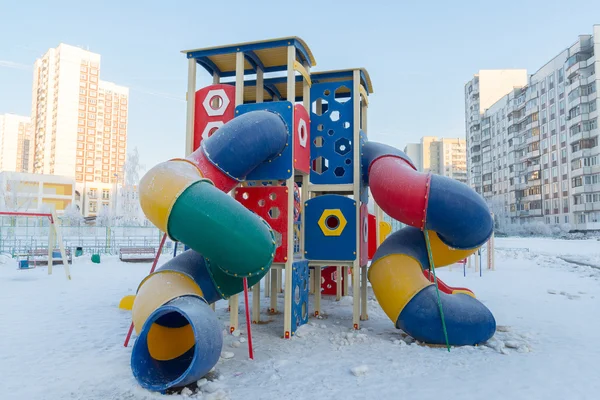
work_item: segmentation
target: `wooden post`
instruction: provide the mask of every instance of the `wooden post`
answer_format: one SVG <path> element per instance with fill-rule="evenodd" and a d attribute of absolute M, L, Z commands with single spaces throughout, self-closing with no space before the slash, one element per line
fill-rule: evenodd
<path fill-rule="evenodd" d="M 314 268 L 315 278 L 316 288 L 315 286 L 314 303 L 314 315 L 317 316 L 321 315 L 321 287 L 320 282 L 321 284 L 321 267 L 319 266 L 315 266 Z"/>
<path fill-rule="evenodd" d="M 62 235 L 60 228 L 57 223 L 58 221 L 55 211 L 52 211 L 51 230 L 54 229 L 54 235 L 56 238 L 63 262 L 65 273 L 68 280 L 72 280 L 71 279 L 70 269 L 64 246 Z"/>
<path fill-rule="evenodd" d="M 266 298 L 269 298 L 270 296 L 270 279 L 271 273 L 270 271 L 265 275 L 264 279 L 265 283 L 264 294 Z"/>
<path fill-rule="evenodd" d="M 193 57 L 188 60 L 188 81 L 186 99 L 187 97 L 186 122 L 186 130 L 185 153 L 186 156 L 192 153 L 193 146 L 194 124 L 195 103 L 196 81 L 196 61 Z"/>
<path fill-rule="evenodd" d="M 54 243 L 56 239 L 55 230 L 53 227 L 53 223 L 54 222 L 50 221 L 49 228 L 48 250 L 48 275 L 51 275 L 53 271 L 53 259 L 52 255 L 54 248 Z"/>
<path fill-rule="evenodd" d="M 292 298 L 293 294 L 292 285 L 292 271 L 294 252 L 293 240 L 294 230 L 294 218 L 293 214 L 294 204 L 294 170 L 290 171 L 292 176 L 286 180 L 286 184 L 288 199 L 288 227 L 287 231 L 288 243 L 287 256 L 285 262 L 284 321 L 284 338 L 288 339 L 291 338 Z M 292 122 L 294 117 L 293 105 L 295 102 L 295 75 L 294 64 L 296 60 L 296 49 L 294 45 L 289 45 L 287 49 L 287 99 L 292 105 Z M 294 159 L 294 150 L 292 145 L 292 159 Z"/>
<path fill-rule="evenodd" d="M 367 264 L 361 267 L 361 314 L 360 319 L 364 321 L 368 319 L 368 285 Z M 366 135 L 368 134 L 367 123 L 367 115 L 368 103 L 366 98 L 363 98 L 361 104 L 361 128 Z M 381 209 L 375 202 L 376 230 L 376 247 L 378 247 L 380 243 L 380 217 Z M 360 154 L 362 157 L 362 148 Z"/>
<path fill-rule="evenodd" d="M 271 275 L 270 280 L 270 305 L 271 303 L 270 312 L 272 313 L 276 313 L 278 308 L 277 301 L 278 297 L 277 292 L 277 270 L 273 268 L 271 268 L 270 275 Z"/>
<path fill-rule="evenodd" d="M 355 217 L 357 225 L 355 242 L 356 248 L 355 259 L 353 263 L 352 277 L 353 301 L 353 325 L 354 329 L 358 330 L 360 326 L 361 303 L 360 288 L 360 234 L 362 230 L 362 224 L 360 216 L 360 189 L 361 173 L 360 169 L 361 163 L 360 134 L 360 113 L 361 109 L 360 94 L 360 70 L 353 70 L 353 88 L 352 92 L 353 110 L 353 161 L 353 197 L 355 205 Z"/>
<path fill-rule="evenodd" d="M 340 266 L 336 266 L 336 301 L 338 301 L 341 299 L 342 291 L 342 278 L 343 276 L 342 271 L 342 267 Z"/>

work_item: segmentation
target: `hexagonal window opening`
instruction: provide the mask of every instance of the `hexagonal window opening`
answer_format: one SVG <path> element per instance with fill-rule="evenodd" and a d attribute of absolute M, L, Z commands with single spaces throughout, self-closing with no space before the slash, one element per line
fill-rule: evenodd
<path fill-rule="evenodd" d="M 326 89 L 324 92 L 324 96 L 329 96 L 331 93 L 329 89 Z"/>
<path fill-rule="evenodd" d="M 322 174 L 328 170 L 329 168 L 329 160 L 322 156 L 319 156 L 312 161 L 312 170 L 318 174 Z"/>
<path fill-rule="evenodd" d="M 344 167 L 336 167 L 334 171 L 334 175 L 337 177 L 341 177 L 345 174 L 345 170 Z"/>
<path fill-rule="evenodd" d="M 347 121 L 343 123 L 343 127 L 346 129 L 350 128 L 350 123 Z"/>
<path fill-rule="evenodd" d="M 268 214 L 271 219 L 275 219 L 279 218 L 280 214 L 280 211 L 278 207 L 273 207 L 269 209 Z"/>
<path fill-rule="evenodd" d="M 210 99 L 210 106 L 213 110 L 217 110 L 220 109 L 223 104 L 223 98 L 217 94 Z"/>
<path fill-rule="evenodd" d="M 340 225 L 340 221 L 338 217 L 334 215 L 331 215 L 326 218 L 325 225 L 326 225 L 328 229 L 333 230 L 337 229 Z"/>
<path fill-rule="evenodd" d="M 273 231 L 274 233 L 276 245 L 276 248 L 279 248 L 282 244 L 282 234 L 276 231 Z"/>
<path fill-rule="evenodd" d="M 260 207 L 264 207 L 265 205 L 265 201 L 264 199 L 260 199 L 258 202 L 258 204 Z"/>
<path fill-rule="evenodd" d="M 345 103 L 351 100 L 350 91 L 350 89 L 345 86 L 341 86 L 335 90 L 334 95 L 335 101 L 339 103 Z"/>
<path fill-rule="evenodd" d="M 348 157 L 345 161 L 346 166 L 347 165 L 350 165 L 352 162 L 353 161 L 349 158 Z"/>
<path fill-rule="evenodd" d="M 248 192 L 244 192 L 242 195 L 242 197 L 245 201 L 246 200 L 250 197 L 249 196 Z"/>
<path fill-rule="evenodd" d="M 274 201 L 277 197 L 276 193 L 270 193 L 269 195 L 269 199 L 272 201 Z"/>
<path fill-rule="evenodd" d="M 315 147 L 319 148 L 323 147 L 324 141 L 323 137 L 321 136 L 317 137 L 316 137 L 313 142 L 315 146 Z"/>
<path fill-rule="evenodd" d="M 336 110 L 337 111 L 332 111 L 330 115 L 330 118 L 332 122 L 338 122 L 341 116 L 340 112 Z"/>
<path fill-rule="evenodd" d="M 321 98 L 317 98 L 312 102 L 311 107 L 311 112 L 319 116 L 323 115 L 324 114 L 329 110 L 328 101 L 325 99 Z"/>
<path fill-rule="evenodd" d="M 214 127 L 208 132 L 207 136 L 210 137 L 219 129 L 218 127 Z"/>
<path fill-rule="evenodd" d="M 335 143 L 335 152 L 338 154 L 343 156 L 347 154 L 351 151 L 351 141 L 346 138 L 339 138 Z"/>
<path fill-rule="evenodd" d="M 317 130 L 319 131 L 323 131 L 324 127 L 324 125 L 322 124 L 318 124 L 317 126 Z"/>
<path fill-rule="evenodd" d="M 328 132 L 327 132 L 329 136 L 333 136 L 335 132 L 333 129 L 329 129 Z"/>

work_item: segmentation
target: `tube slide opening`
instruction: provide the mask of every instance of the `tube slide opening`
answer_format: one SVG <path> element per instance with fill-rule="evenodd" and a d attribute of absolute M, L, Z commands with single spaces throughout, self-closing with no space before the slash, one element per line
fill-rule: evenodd
<path fill-rule="evenodd" d="M 154 311 L 145 323 L 133 349 L 131 362 L 133 374 L 140 385 L 147 389 L 157 391 L 164 391 L 170 388 L 182 387 L 203 377 L 218 361 L 223 344 L 222 331 L 215 315 L 206 302 L 199 296 L 187 295 L 175 299 Z"/>

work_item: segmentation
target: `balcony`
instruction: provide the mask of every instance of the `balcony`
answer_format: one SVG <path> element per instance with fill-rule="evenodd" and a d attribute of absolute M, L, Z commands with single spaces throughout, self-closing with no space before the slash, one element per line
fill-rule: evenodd
<path fill-rule="evenodd" d="M 523 210 L 517 211 L 517 216 L 522 217 L 531 217 L 542 216 L 542 210 L 540 209 L 534 209 L 532 210 Z"/>

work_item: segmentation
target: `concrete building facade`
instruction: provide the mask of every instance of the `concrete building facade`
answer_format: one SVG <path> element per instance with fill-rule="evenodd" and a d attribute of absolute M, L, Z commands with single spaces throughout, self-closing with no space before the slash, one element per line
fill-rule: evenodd
<path fill-rule="evenodd" d="M 25 173 L 17 172 L 0 172 L 0 210 L 5 211 L 34 212 L 47 212 L 53 210 L 59 215 L 62 215 L 67 207 L 77 201 L 74 178 L 54 175 Z"/>
<path fill-rule="evenodd" d="M 0 171 L 25 172 L 32 172 L 33 164 L 33 144 L 32 127 L 30 118 L 13 114 L 0 115 Z"/>
<path fill-rule="evenodd" d="M 126 158 L 129 92 L 127 88 L 100 80 L 100 55 L 77 47 L 61 44 L 57 48 L 49 49 L 47 53 L 35 62 L 33 79 L 32 114 L 33 132 L 35 140 L 35 157 L 32 171 L 42 174 L 51 174 L 74 177 L 82 197 L 82 212 L 84 216 L 95 215 L 106 202 L 110 203 L 110 191 L 121 181 Z M 109 194 L 106 200 L 106 190 Z"/>
<path fill-rule="evenodd" d="M 467 183 L 466 143 L 465 139 L 457 138 L 441 138 L 428 136 L 422 137 L 420 143 L 410 143 L 405 146 L 404 151 L 413 161 L 418 170 L 424 172 L 431 172 L 436 174 L 445 176 Z"/>
<path fill-rule="evenodd" d="M 487 200 L 500 223 L 520 224 L 538 222 L 553 225 L 569 224 L 572 230 L 600 230 L 600 148 L 598 144 L 598 109 L 600 105 L 597 94 L 600 63 L 600 25 L 595 25 L 592 35 L 581 35 L 577 41 L 552 59 L 528 78 L 526 84 L 512 89 L 494 103 L 478 110 L 472 110 L 474 93 L 481 90 L 472 79 L 465 87 L 465 99 L 467 120 L 466 133 L 470 141 L 468 152 L 470 178 L 469 183 Z"/>

